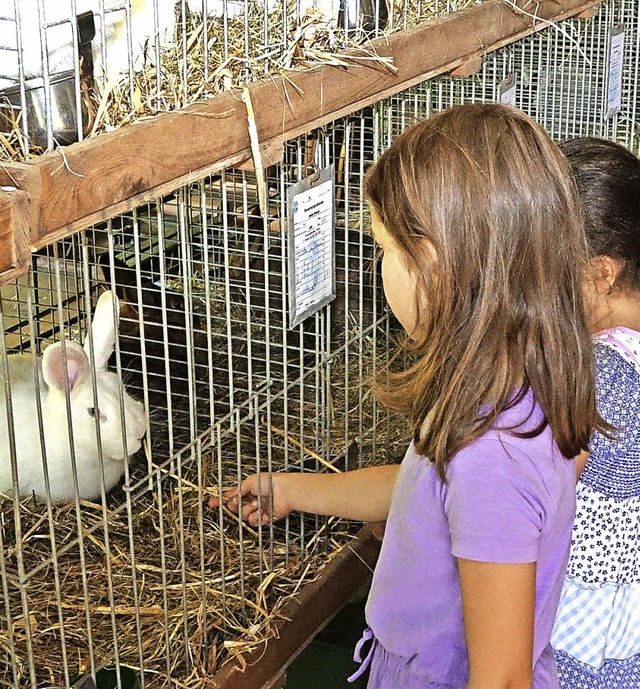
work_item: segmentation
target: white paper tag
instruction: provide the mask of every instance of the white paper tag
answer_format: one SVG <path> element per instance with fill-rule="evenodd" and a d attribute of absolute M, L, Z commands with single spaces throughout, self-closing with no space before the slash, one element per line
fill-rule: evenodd
<path fill-rule="evenodd" d="M 511 74 L 503 80 L 499 85 L 498 90 L 500 103 L 507 104 L 515 107 L 516 89 L 516 80 L 514 74 Z"/>
<path fill-rule="evenodd" d="M 619 112 L 621 108 L 622 98 L 622 77 L 624 53 L 624 24 L 618 24 L 611 28 L 609 66 L 607 96 L 607 111 L 606 116 L 611 117 Z"/>
<path fill-rule="evenodd" d="M 289 222 L 289 324 L 292 328 L 334 299 L 336 294 L 335 272 L 334 219 L 335 214 L 333 166 L 329 166 L 318 173 L 311 175 L 289 189 L 288 194 Z"/>

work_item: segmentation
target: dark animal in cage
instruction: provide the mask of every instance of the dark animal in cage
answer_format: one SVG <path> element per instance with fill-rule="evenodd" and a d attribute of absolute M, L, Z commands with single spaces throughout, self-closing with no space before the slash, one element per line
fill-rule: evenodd
<path fill-rule="evenodd" d="M 42 447 L 45 451 L 50 496 L 52 500 L 73 499 L 75 495 L 73 464 L 75 459 L 78 493 L 80 499 L 94 499 L 100 496 L 103 477 L 105 492 L 114 487 L 123 475 L 128 458 L 139 449 L 147 426 L 144 407 L 125 392 L 121 380 L 106 368 L 115 342 L 114 305 L 117 313 L 118 305 L 111 292 L 104 292 L 97 303 L 90 332 L 83 349 L 79 344 L 69 341 L 55 343 L 46 348 L 41 358 L 28 353 L 8 355 L 6 362 L 11 393 L 0 409 L 0 492 L 6 494 L 13 490 L 10 442 L 14 441 L 17 470 L 17 487 L 20 495 L 32 495 L 44 499 L 47 492 L 42 456 Z M 38 399 L 42 409 L 42 437 L 38 439 Z M 121 398 L 123 402 L 126 437 L 122 435 Z M 36 390 L 34 371 L 37 367 L 40 389 Z M 9 420 L 8 406 L 13 420 L 13 434 Z M 5 372 L 0 371 L 3 387 Z M 70 419 L 67 412 L 67 388 Z M 94 397 L 94 380 L 98 400 Z"/>
<path fill-rule="evenodd" d="M 317 358 L 325 355 L 331 338 L 336 347 L 363 335 L 386 314 L 381 293 L 374 283 L 374 248 L 370 237 L 355 229 L 338 228 L 335 239 L 337 296 L 320 320 L 312 317 L 296 328 L 288 328 L 286 242 L 277 219 L 264 220 L 255 204 L 228 212 L 223 223 L 217 210 L 207 220 L 208 241 L 202 242 L 197 231 L 203 221 L 192 223 L 187 241 L 163 234 L 162 249 L 155 238 L 138 251 L 125 243 L 111 253 L 105 251 L 96 257 L 105 283 L 116 290 L 122 302 L 119 350 L 121 364 L 129 383 L 153 410 L 152 421 L 160 424 L 155 433 L 165 433 L 168 419 L 188 430 L 194 423 L 203 431 L 213 422 L 213 406 L 217 418 L 265 386 L 275 392 L 305 373 Z"/>
<path fill-rule="evenodd" d="M 98 258 L 104 283 L 114 286 L 122 302 L 121 323 L 119 331 L 119 350 L 121 365 L 132 385 L 142 393 L 146 388 L 151 406 L 167 406 L 170 401 L 183 408 L 187 405 L 187 397 L 208 381 L 210 342 L 201 319 L 187 304 L 184 294 L 163 285 L 157 278 L 159 271 L 157 257 L 141 266 L 139 270 L 116 257 L 110 257 L 108 253 L 102 253 Z"/>

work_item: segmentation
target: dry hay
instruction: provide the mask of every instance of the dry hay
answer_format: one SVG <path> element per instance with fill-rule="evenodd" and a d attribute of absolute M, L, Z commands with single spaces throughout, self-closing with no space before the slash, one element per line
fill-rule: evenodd
<path fill-rule="evenodd" d="M 131 491 L 118 490 L 108 496 L 105 506 L 87 502 L 53 506 L 51 522 L 45 507 L 24 499 L 19 506 L 21 538 L 17 545 L 12 500 L 1 505 L 0 557 L 7 572 L 18 575 L 20 558 L 27 576 L 24 593 L 29 613 L 25 620 L 17 576 L 7 577 L 13 648 L 8 633 L 7 604 L 0 611 L 0 664 L 8 669 L 0 685 L 29 686 L 28 660 L 31 643 L 38 686 L 60 686 L 65 683 L 62 648 L 66 650 L 71 682 L 90 669 L 88 646 L 93 646 L 96 667 L 113 663 L 116 639 L 119 663 L 144 670 L 146 686 L 200 688 L 226 660 L 241 660 L 262 641 L 273 637 L 287 601 L 304 585 L 317 579 L 328 562 L 353 538 L 354 526 L 343 522 L 298 515 L 259 532 L 241 523 L 236 514 L 208 507 L 207 498 L 223 486 L 238 482 L 238 446 L 243 460 L 243 474 L 255 470 L 256 420 L 251 420 L 237 429 L 219 422 L 218 431 L 202 437 L 201 466 L 185 448 L 182 460 L 166 461 L 155 472 L 151 486 L 139 460 L 132 465 Z M 363 369 L 356 363 L 348 376 L 354 388 L 344 390 L 346 357 L 337 354 L 331 368 L 332 394 L 328 402 L 332 419 L 329 454 L 343 452 L 346 435 L 354 437 L 346 416 L 359 416 L 364 435 L 355 439 L 364 458 L 373 461 L 397 456 L 407 434 L 402 420 L 375 413 L 373 401 L 359 377 L 371 373 L 372 358 Z M 285 459 L 303 470 L 315 470 L 328 462 L 310 446 L 312 433 L 290 421 L 285 434 L 282 419 L 275 414 L 257 420 L 262 437 L 269 436 L 273 469 L 283 469 Z M 50 522 L 56 543 L 60 585 L 57 593 L 52 560 Z M 11 654 L 22 675 L 17 683 L 11 682 Z M 313 403 L 300 418 L 300 424 L 313 423 Z M 82 548 L 78 542 L 78 523 L 82 525 Z M 365 350 L 371 338 L 364 337 Z"/>
<path fill-rule="evenodd" d="M 97 114 L 89 136 L 162 112 L 176 110 L 225 90 L 234 89 L 253 81 L 290 70 L 308 69 L 318 65 L 344 65 L 372 61 L 393 70 L 392 62 L 377 55 L 371 45 L 371 34 L 360 29 L 347 31 L 342 27 L 331 28 L 313 9 L 296 23 L 296 0 L 287 0 L 287 18 L 283 17 L 284 2 L 266 14 L 262 5 L 256 2 L 248 2 L 248 17 L 239 16 L 228 19 L 226 34 L 222 17 L 209 17 L 205 22 L 199 15 L 189 14 L 178 22 L 176 41 L 162 49 L 159 65 L 151 64 L 134 73 L 132 84 L 127 74 L 95 96 L 94 110 Z M 382 35 L 415 26 L 444 13 L 438 0 L 395 0 L 392 15 L 393 26 Z M 20 116 L 15 114 L 8 133 L 0 134 L 0 159 L 24 160 L 23 136 L 20 131 Z M 456 0 L 448 3 L 446 11 L 461 10 L 483 0 Z M 42 151 L 33 148 L 28 157 L 40 155 Z"/>
<path fill-rule="evenodd" d="M 303 584 L 314 580 L 341 545 L 352 537 L 344 526 L 334 525 L 326 536 L 331 542 L 327 553 L 322 532 L 302 548 L 291 542 L 287 553 L 282 535 L 261 550 L 256 532 L 244 525 L 242 534 L 232 518 L 226 518 L 221 530 L 216 511 L 202 505 L 207 493 L 172 475 L 165 481 L 161 491 L 149 491 L 136 499 L 130 540 L 126 512 L 108 516 L 108 549 L 105 544 L 105 531 L 101 506 L 84 502 L 79 511 L 85 533 L 83 548 L 73 547 L 58 558 L 61 582 L 61 603 L 67 660 L 72 673 L 71 681 L 89 670 L 88 645 L 92 643 L 97 665 L 113 663 L 116 640 L 120 662 L 134 668 L 142 667 L 151 686 L 168 686 L 170 676 L 175 686 L 203 686 L 205 676 L 213 674 L 223 660 L 251 651 L 260 640 L 272 637 L 284 604 Z M 65 686 L 60 626 L 51 564 L 30 577 L 25 593 L 29 611 L 28 622 L 38 685 Z M 23 502 L 20 513 L 24 535 L 21 542 L 26 569 L 34 568 L 50 556 L 47 516 Z M 29 686 L 26 621 L 20 613 L 11 621 L 16 662 L 23 673 L 16 686 Z M 73 505 L 54 508 L 56 538 L 60 544 L 74 540 L 77 534 L 76 513 Z M 9 595 L 15 613 L 21 611 L 19 587 L 9 583 Z M 16 566 L 15 548 L 4 543 L 5 567 L 12 569 Z M 0 641 L 6 669 L 11 669 L 9 640 L 4 634 Z M 226 577 L 222 578 L 221 560 L 224 556 Z M 87 614 L 92 632 L 87 632 Z"/>
<path fill-rule="evenodd" d="M 4 107 L 0 99 L 0 106 L 3 116 L 0 120 L 0 161 L 5 160 L 10 160 L 21 161 L 25 160 L 24 153 L 26 146 L 25 138 L 21 128 L 21 113 L 8 107 Z M 42 152 L 36 148 L 35 153 L 38 155 Z"/>

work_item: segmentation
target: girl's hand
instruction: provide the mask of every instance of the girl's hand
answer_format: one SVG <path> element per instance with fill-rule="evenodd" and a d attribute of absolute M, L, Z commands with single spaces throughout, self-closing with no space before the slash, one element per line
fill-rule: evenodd
<path fill-rule="evenodd" d="M 243 480 L 239 489 L 236 487 L 223 491 L 222 500 L 230 511 L 237 512 L 240 503 L 242 516 L 251 526 L 257 526 L 259 522 L 266 525 L 271 519 L 278 520 L 289 514 L 293 510 L 286 495 L 287 474 L 277 473 L 270 475 L 264 473 L 258 478 L 257 474 L 252 475 Z M 218 496 L 212 496 L 209 501 L 209 506 L 213 508 L 218 507 L 220 501 Z"/>

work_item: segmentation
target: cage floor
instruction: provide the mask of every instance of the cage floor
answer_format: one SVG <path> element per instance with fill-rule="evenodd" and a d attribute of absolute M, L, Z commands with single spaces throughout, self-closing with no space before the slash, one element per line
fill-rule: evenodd
<path fill-rule="evenodd" d="M 306 583 L 314 581 L 355 532 L 353 524 L 296 514 L 272 526 L 253 530 L 228 511 L 208 508 L 208 498 L 222 485 L 232 485 L 258 465 L 263 469 L 321 470 L 322 458 L 315 450 L 319 441 L 342 468 L 355 458 L 385 462 L 394 443 L 401 447 L 406 433 L 401 420 L 383 421 L 369 395 L 363 405 L 361 378 L 353 374 L 354 390 L 344 390 L 345 373 L 338 358 L 331 367 L 330 434 L 324 438 L 314 437 L 315 425 L 303 426 L 312 416 L 303 411 L 293 420 L 278 414 L 278 396 L 244 420 L 231 414 L 226 427 L 206 434 L 176 455 L 167 456 L 167 446 L 156 445 L 151 474 L 144 456 L 133 460 L 127 490 L 120 488 L 108 495 L 105 503 L 59 504 L 48 509 L 27 499 L 17 504 L 8 499 L 2 506 L 1 553 L 9 601 L 0 614 L 0 664 L 6 668 L 0 686 L 64 686 L 93 669 L 116 662 L 140 670 L 147 686 L 199 687 L 226 661 L 250 652 L 260 642 L 274 634 L 285 604 Z M 260 460 L 261 441 L 269 445 L 269 464 Z M 360 423 L 346 418 L 359 408 Z M 382 447 L 377 436 L 388 438 Z"/>

